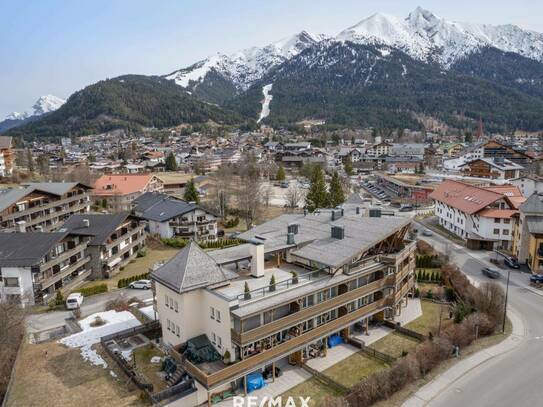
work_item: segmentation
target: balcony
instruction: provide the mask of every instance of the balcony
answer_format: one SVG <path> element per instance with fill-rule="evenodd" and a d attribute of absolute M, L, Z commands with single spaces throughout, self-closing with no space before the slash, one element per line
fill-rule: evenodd
<path fill-rule="evenodd" d="M 144 229 L 144 225 L 142 224 L 135 229 L 131 229 L 117 238 L 106 243 L 105 247 L 108 251 L 115 246 L 128 238 L 131 238 L 132 235 L 143 230 Z M 128 244 L 131 245 L 132 243 Z"/>
<path fill-rule="evenodd" d="M 395 303 L 397 303 L 414 287 L 415 279 L 413 275 L 399 290 L 397 290 L 394 297 L 395 299 Z"/>
<path fill-rule="evenodd" d="M 40 271 L 42 272 L 47 270 L 57 264 L 71 257 L 72 256 L 84 251 L 87 245 L 78 244 L 73 248 L 66 251 L 44 263 L 40 265 Z"/>
<path fill-rule="evenodd" d="M 208 373 L 199 369 L 200 368 L 187 360 L 181 355 L 174 350 L 171 355 L 178 360 L 189 374 L 208 389 L 216 387 L 220 385 L 237 379 L 270 363 L 301 349 L 309 344 L 340 330 L 350 325 L 363 318 L 367 317 L 383 310 L 389 307 L 386 299 L 381 299 L 322 325 L 255 355 L 235 363 L 213 373 Z"/>
<path fill-rule="evenodd" d="M 89 201 L 88 198 L 88 194 L 79 194 L 74 196 L 58 200 L 51 201 L 42 205 L 37 205 L 33 207 L 20 211 L 16 211 L 9 214 L 3 216 L 3 220 L 15 219 L 21 217 L 25 216 L 30 215 L 38 211 L 49 209 L 53 208 L 53 207 L 77 201 L 82 198 L 85 201 L 79 205 L 89 205 Z"/>
<path fill-rule="evenodd" d="M 90 261 L 90 255 L 81 259 L 70 265 L 56 274 L 50 277 L 36 281 L 35 284 L 39 284 L 40 290 L 48 287 L 63 279 L 65 277 L 74 271 L 75 271 Z"/>
<path fill-rule="evenodd" d="M 366 285 L 337 296 L 315 305 L 290 314 L 277 320 L 246 332 L 241 333 L 231 330 L 232 341 L 239 345 L 242 345 L 250 343 L 288 328 L 306 320 L 348 303 L 354 301 L 363 296 L 380 290 L 386 287 L 393 287 L 394 281 L 394 275 L 389 277 L 372 282 Z"/>
<path fill-rule="evenodd" d="M 394 263 L 396 266 L 402 262 L 413 253 L 415 252 L 416 248 L 416 241 L 406 241 L 404 248 L 397 253 L 384 255 L 381 257 L 383 261 Z"/>

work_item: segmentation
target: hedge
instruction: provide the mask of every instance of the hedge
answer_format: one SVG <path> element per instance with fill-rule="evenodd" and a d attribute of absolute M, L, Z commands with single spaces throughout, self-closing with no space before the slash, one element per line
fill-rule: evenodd
<path fill-rule="evenodd" d="M 150 271 L 145 273 L 126 278 L 123 278 L 118 281 L 117 286 L 118 288 L 122 288 L 127 287 L 130 283 L 143 279 L 148 279 L 150 275 Z"/>
<path fill-rule="evenodd" d="M 100 284 L 92 286 L 82 288 L 78 290 L 76 291 L 79 292 L 85 297 L 86 297 L 106 292 L 108 291 L 108 287 L 107 284 Z"/>
<path fill-rule="evenodd" d="M 214 249 L 218 249 L 226 247 L 235 246 L 244 242 L 239 239 L 234 239 L 226 238 L 224 239 L 219 239 L 215 241 L 199 241 L 198 244 L 202 249 L 208 249 L 212 248 Z M 186 239 L 178 238 L 163 238 L 162 241 L 165 245 L 176 248 L 183 248 L 187 245 L 190 240 Z"/>

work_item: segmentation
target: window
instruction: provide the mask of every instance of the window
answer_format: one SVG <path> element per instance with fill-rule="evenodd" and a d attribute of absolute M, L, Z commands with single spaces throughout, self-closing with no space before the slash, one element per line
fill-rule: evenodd
<path fill-rule="evenodd" d="M 178 303 L 179 302 L 175 301 L 175 312 L 179 312 Z"/>
<path fill-rule="evenodd" d="M 221 322 L 221 317 L 220 312 L 218 309 L 216 312 L 216 320 L 217 322 Z"/>
<path fill-rule="evenodd" d="M 499 233 L 499 229 L 494 229 L 493 232 L 493 234 L 498 235 Z"/>
<path fill-rule="evenodd" d="M 176 336 L 179 337 L 180 337 L 180 329 L 178 325 L 176 325 Z"/>
<path fill-rule="evenodd" d="M 507 236 L 508 234 L 509 236 L 509 230 L 505 229 L 503 229 L 502 232 L 502 234 Z"/>
<path fill-rule="evenodd" d="M 215 309 L 212 307 L 210 307 L 210 317 L 211 319 L 215 319 Z"/>
<path fill-rule="evenodd" d="M 170 331 L 171 329 L 170 330 L 171 323 L 169 319 L 167 319 L 167 330 Z"/>
<path fill-rule="evenodd" d="M 165 295 L 165 305 L 168 306 L 169 302 L 169 300 L 168 295 Z"/>
<path fill-rule="evenodd" d="M 220 349 L 222 346 L 222 339 L 219 335 L 218 340 L 218 345 Z"/>
<path fill-rule="evenodd" d="M 504 219 L 504 224 L 510 224 L 510 219 Z"/>
<path fill-rule="evenodd" d="M 212 343 L 215 344 L 216 344 L 216 334 L 214 333 L 212 333 Z"/>
<path fill-rule="evenodd" d="M 500 223 L 500 219 L 499 218 L 495 218 L 494 221 L 494 223 Z"/>
<path fill-rule="evenodd" d="M 4 279 L 4 283 L 5 287 L 19 287 L 19 278 L 15 277 L 5 277 Z"/>
<path fill-rule="evenodd" d="M 173 298 L 170 297 L 169 302 L 170 309 L 173 309 L 174 308 L 173 303 Z"/>

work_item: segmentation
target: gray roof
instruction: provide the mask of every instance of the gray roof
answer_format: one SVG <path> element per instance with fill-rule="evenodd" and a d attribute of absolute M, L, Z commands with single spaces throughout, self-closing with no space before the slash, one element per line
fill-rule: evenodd
<path fill-rule="evenodd" d="M 227 270 L 222 269 L 217 263 L 194 242 L 190 241 L 187 245 L 165 264 L 151 273 L 151 278 L 177 292 L 181 293 L 208 286 L 225 282 L 237 278 L 237 274 Z"/>
<path fill-rule="evenodd" d="M 135 213 L 142 217 L 143 219 L 160 222 L 167 221 L 175 217 L 179 216 L 197 209 L 202 209 L 196 204 L 187 202 L 164 194 L 147 192 L 134 201 L 135 205 L 134 209 Z"/>
<path fill-rule="evenodd" d="M 364 205 L 365 203 L 359 193 L 355 192 L 356 193 L 351 194 L 344 203 L 345 204 L 351 204 L 358 205 L 356 204 Z"/>
<path fill-rule="evenodd" d="M 43 257 L 53 248 L 55 244 L 63 239 L 68 234 L 64 232 L 43 232 L 23 233 L 17 232 L 15 233 L 0 233 L 0 267 L 30 267 L 38 264 Z"/>
<path fill-rule="evenodd" d="M 543 234 L 543 218 L 541 217 L 531 216 L 527 216 L 525 220 L 527 223 L 529 233 L 534 234 Z"/>
<path fill-rule="evenodd" d="M 8 136 L 0 136 L 0 149 L 7 149 L 11 148 L 12 141 L 12 137 Z"/>
<path fill-rule="evenodd" d="M 543 214 L 543 196 L 534 193 L 523 203 L 519 207 L 521 212 L 526 213 L 536 213 Z"/>
<path fill-rule="evenodd" d="M 129 212 L 122 212 L 117 214 L 74 214 L 65 222 L 60 230 L 79 235 L 92 236 L 88 246 L 99 246 L 104 244 L 109 236 L 118 228 L 120 224 L 124 222 L 129 216 Z M 88 227 L 84 226 L 84 220 L 86 219 L 90 222 Z"/>
<path fill-rule="evenodd" d="M 1 211 L 21 200 L 27 195 L 35 191 L 44 192 L 53 195 L 62 196 L 78 185 L 90 189 L 90 187 L 84 184 L 76 182 L 70 182 L 66 183 L 62 182 L 45 182 L 41 183 L 29 183 L 25 184 L 20 188 L 16 188 L 0 190 L 0 211 Z"/>
<path fill-rule="evenodd" d="M 326 266 L 337 267 L 348 262 L 362 252 L 367 250 L 384 239 L 390 236 L 411 222 L 410 218 L 390 217 L 382 217 L 376 218 L 357 215 L 354 210 L 345 210 L 344 215 L 335 221 L 331 221 L 331 211 L 322 209 L 319 213 L 310 214 L 306 216 L 302 214 L 288 214 L 280 216 L 241 234 L 239 238 L 247 241 L 260 240 L 264 245 L 265 253 L 287 248 L 287 228 L 289 224 L 299 224 L 298 233 L 294 236 L 295 244 L 289 246 L 298 248 L 291 253 L 297 256 L 314 261 Z M 331 225 L 344 226 L 344 239 L 337 239 L 331 237 Z"/>

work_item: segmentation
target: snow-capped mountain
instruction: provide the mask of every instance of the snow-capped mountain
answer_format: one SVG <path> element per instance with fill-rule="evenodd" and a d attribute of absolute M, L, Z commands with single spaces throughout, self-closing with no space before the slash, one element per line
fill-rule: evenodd
<path fill-rule="evenodd" d="M 191 91 L 204 80 L 207 74 L 211 72 L 217 73 L 232 83 L 238 91 L 246 90 L 256 81 L 260 79 L 273 68 L 289 60 L 307 49 L 323 42 L 330 44 L 334 42 L 351 42 L 359 44 L 381 44 L 400 49 L 416 59 L 427 62 L 434 61 L 446 69 L 465 56 L 489 46 L 503 51 L 516 53 L 528 58 L 543 62 L 543 34 L 523 29 L 513 25 L 482 25 L 450 21 L 440 17 L 427 10 L 418 7 L 405 18 L 379 13 L 375 14 L 344 30 L 334 37 L 327 36 L 323 34 L 316 35 L 304 31 L 261 48 L 257 47 L 250 48 L 231 55 L 218 54 L 167 75 L 166 78 Z"/>
<path fill-rule="evenodd" d="M 56 110 L 66 102 L 65 100 L 60 98 L 53 95 L 44 95 L 39 98 L 34 104 L 31 111 L 21 112 L 13 112 L 9 114 L 5 117 L 5 120 L 23 120 L 27 119 L 31 117 L 40 116 L 44 114 L 49 113 Z"/>
<path fill-rule="evenodd" d="M 219 54 L 198 62 L 186 68 L 174 72 L 166 76 L 167 79 L 173 80 L 179 85 L 185 88 L 190 88 L 200 83 L 211 70 L 221 75 L 232 82 L 237 89 L 245 90 L 255 81 L 259 79 L 272 68 L 284 62 L 297 55 L 304 50 L 327 38 L 323 35 L 316 35 L 303 31 L 293 36 L 285 38 L 261 48 L 257 47 L 246 49 L 230 55 Z"/>
<path fill-rule="evenodd" d="M 492 26 L 450 21 L 437 16 L 431 12 L 418 7 L 404 19 L 380 13 L 371 16 L 348 28 L 337 35 L 337 40 L 359 43 L 381 43 L 401 49 L 414 58 L 426 61 L 434 59 L 446 68 L 463 57 L 487 46 L 493 47 L 503 51 L 515 53 L 542 62 L 543 58 L 543 34 L 523 29 L 513 25 L 506 25 Z"/>

